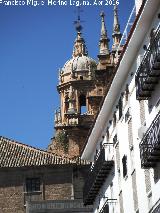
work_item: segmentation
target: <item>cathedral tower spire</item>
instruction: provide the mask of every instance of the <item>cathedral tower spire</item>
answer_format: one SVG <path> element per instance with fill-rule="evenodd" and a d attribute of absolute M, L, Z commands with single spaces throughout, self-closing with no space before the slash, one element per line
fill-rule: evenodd
<path fill-rule="evenodd" d="M 82 56 L 82 55 L 87 56 L 88 54 L 86 45 L 84 40 L 82 36 L 81 37 L 81 32 L 79 31 L 77 31 L 77 35 L 74 45 L 73 51 L 73 55 L 72 55 L 73 57 Z"/>
<path fill-rule="evenodd" d="M 120 42 L 121 36 L 122 36 L 120 32 L 120 26 L 118 16 L 118 12 L 117 5 L 115 5 L 114 8 L 114 15 L 113 30 L 112 36 L 113 38 L 113 44 L 112 49 L 115 50 L 118 46 Z"/>
<path fill-rule="evenodd" d="M 93 122 L 99 106 L 100 95 L 97 97 L 95 97 L 95 91 L 97 88 L 95 85 L 95 71 L 97 67 L 96 61 L 91 58 L 88 54 L 86 45 L 81 33 L 82 29 L 80 15 L 81 10 L 78 7 L 78 19 L 74 22 L 76 27 L 77 35 L 74 44 L 73 52 L 72 56 L 64 65 L 59 71 L 59 83 L 57 87 L 60 97 L 60 108 L 55 114 L 55 135 L 52 139 L 51 143 L 48 148 L 48 150 L 58 155 L 66 156 L 72 158 L 79 157 L 81 151 L 83 147 L 90 128 Z"/>
<path fill-rule="evenodd" d="M 104 20 L 105 15 L 104 12 L 101 12 L 100 17 L 101 15 L 101 33 L 99 43 L 99 52 L 98 56 L 99 62 L 97 68 L 98 70 L 105 69 L 107 64 L 110 64 L 110 58 L 109 41 L 110 41 L 107 35 L 107 32 L 105 24 L 105 18 Z"/>
<path fill-rule="evenodd" d="M 86 45 L 84 40 L 82 36 L 81 35 L 82 33 L 81 32 L 83 28 L 82 27 L 81 23 L 80 14 L 81 10 L 79 6 L 78 8 L 78 17 L 76 21 L 73 23 L 75 23 L 75 27 L 77 32 L 77 36 L 74 43 L 73 54 L 72 56 L 75 57 L 85 55 L 83 56 L 87 56 L 88 54 Z"/>
<path fill-rule="evenodd" d="M 93 123 L 96 115 L 99 109 L 100 102 L 102 101 L 103 97 L 107 92 L 114 75 L 113 68 L 113 64 L 111 64 L 111 56 L 112 52 L 110 52 L 109 47 L 109 40 L 107 34 L 104 17 L 105 16 L 103 12 L 101 14 L 101 32 L 99 44 L 100 46 L 100 51 L 98 56 L 99 60 L 98 66 L 96 61 L 91 58 L 88 53 L 85 42 L 81 34 L 82 29 L 80 15 L 81 10 L 78 7 L 78 19 L 74 22 L 76 27 L 77 35 L 74 43 L 74 47 L 72 56 L 64 65 L 59 71 L 59 83 L 57 87 L 60 97 L 60 109 L 55 112 L 55 136 L 52 138 L 51 143 L 48 147 L 48 150 L 58 155 L 66 156 L 70 158 L 74 158 L 79 157 L 82 150 L 84 146 L 86 138 Z"/>
<path fill-rule="evenodd" d="M 99 43 L 100 51 L 100 55 L 109 55 L 109 38 L 107 36 L 107 32 L 105 24 L 105 20 L 104 19 L 105 15 L 104 12 L 101 12 L 100 17 L 101 15 L 101 35 Z"/>

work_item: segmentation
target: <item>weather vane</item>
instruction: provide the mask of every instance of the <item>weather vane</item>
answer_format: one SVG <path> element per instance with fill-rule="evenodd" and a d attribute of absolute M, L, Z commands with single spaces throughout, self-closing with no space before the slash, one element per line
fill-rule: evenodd
<path fill-rule="evenodd" d="M 85 22 L 83 21 L 81 21 L 80 15 L 82 14 L 80 13 L 84 11 L 79 7 L 81 6 L 78 6 L 77 9 L 76 14 L 77 12 L 77 20 L 75 21 L 74 22 L 76 29 L 77 32 L 79 32 L 83 29 L 81 25 L 82 22 Z"/>

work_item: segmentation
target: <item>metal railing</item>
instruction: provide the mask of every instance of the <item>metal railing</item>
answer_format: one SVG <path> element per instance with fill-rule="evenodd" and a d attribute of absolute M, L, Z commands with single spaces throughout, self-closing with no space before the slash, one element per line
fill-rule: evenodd
<path fill-rule="evenodd" d="M 158 71 L 160 67 L 157 66 L 159 65 L 158 62 L 156 67 L 156 61 L 157 63 L 159 59 L 160 61 L 160 25 L 156 31 L 157 32 L 152 31 L 150 41 L 150 43 L 148 47 L 141 63 L 137 71 L 135 79 L 136 85 L 136 89 L 137 89 L 136 93 L 137 99 L 147 99 L 150 97 L 151 93 L 151 92 L 154 88 L 154 84 L 158 82 L 158 76 L 160 76 L 160 72 Z M 144 96 L 144 98 L 141 98 L 141 96 Z"/>
<path fill-rule="evenodd" d="M 26 213 L 34 213 L 51 212 L 86 212 L 90 213 L 93 212 L 93 208 L 94 207 L 90 206 L 85 207 L 82 200 L 43 200 L 39 201 L 28 201 L 26 204 Z"/>
<path fill-rule="evenodd" d="M 158 157 L 160 161 L 160 112 L 159 112 L 156 117 L 153 121 L 147 132 L 145 134 L 140 144 L 140 152 L 141 162 L 142 168 L 151 167 L 153 167 L 156 163 L 159 160 L 157 159 Z"/>
<path fill-rule="evenodd" d="M 85 183 L 84 188 L 83 195 L 84 193 L 84 204 L 86 205 L 90 204 L 89 205 L 93 204 L 94 201 L 101 186 L 109 174 L 114 164 L 114 162 L 112 159 L 108 160 L 105 155 L 106 143 L 97 154 L 97 156 L 95 159 L 94 165 L 90 167 L 92 168 L 91 169 L 88 174 L 88 177 Z"/>

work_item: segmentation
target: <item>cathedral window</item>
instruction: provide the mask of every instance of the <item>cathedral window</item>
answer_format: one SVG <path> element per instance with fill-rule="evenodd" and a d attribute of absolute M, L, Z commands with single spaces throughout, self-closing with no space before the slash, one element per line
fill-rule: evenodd
<path fill-rule="evenodd" d="M 86 96 L 84 95 L 80 95 L 79 99 L 80 113 L 81 114 L 88 112 L 87 111 L 86 100 Z"/>
<path fill-rule="evenodd" d="M 33 192 L 40 191 L 40 178 L 27 178 L 26 181 L 26 188 L 25 186 L 26 192 Z"/>
<path fill-rule="evenodd" d="M 69 107 L 69 97 L 66 97 L 65 100 L 65 112 L 67 112 Z"/>
<path fill-rule="evenodd" d="M 123 173 L 123 177 L 126 177 L 127 173 L 127 156 L 125 154 L 122 159 Z"/>

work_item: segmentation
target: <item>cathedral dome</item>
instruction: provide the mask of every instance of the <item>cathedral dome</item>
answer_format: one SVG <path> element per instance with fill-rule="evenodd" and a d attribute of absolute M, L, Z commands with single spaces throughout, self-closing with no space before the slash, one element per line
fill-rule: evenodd
<path fill-rule="evenodd" d="M 74 57 L 71 59 L 67 61 L 62 69 L 64 73 L 67 73 L 77 71 L 83 71 L 91 69 L 92 70 L 94 68 L 96 68 L 96 61 L 91 58 L 90 57 L 85 55 L 80 55 L 82 56 L 78 56 Z"/>
<path fill-rule="evenodd" d="M 87 71 L 95 69 L 97 65 L 95 60 L 94 60 L 88 56 L 88 54 L 84 39 L 81 36 L 81 32 L 77 32 L 77 36 L 74 45 L 72 58 L 66 62 L 63 68 L 62 67 L 62 71 L 65 75 L 65 73 L 71 73 L 77 71 Z"/>

